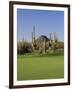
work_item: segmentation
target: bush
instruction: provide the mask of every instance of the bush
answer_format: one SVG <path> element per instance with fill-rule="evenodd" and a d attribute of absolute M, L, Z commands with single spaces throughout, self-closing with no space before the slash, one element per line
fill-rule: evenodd
<path fill-rule="evenodd" d="M 25 42 L 18 42 L 17 45 L 17 53 L 20 54 L 31 53 L 32 51 L 32 47 L 31 43 Z"/>

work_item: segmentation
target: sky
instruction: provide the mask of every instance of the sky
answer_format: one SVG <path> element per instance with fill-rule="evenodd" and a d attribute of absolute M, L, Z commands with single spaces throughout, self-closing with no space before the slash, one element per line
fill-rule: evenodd
<path fill-rule="evenodd" d="M 45 36 L 49 37 L 49 34 L 52 33 L 56 32 L 57 36 L 60 41 L 64 41 L 64 11 L 56 11 L 52 10 L 54 11 L 50 10 L 41 10 L 27 9 L 17 9 L 17 40 L 19 41 L 23 39 L 23 37 L 25 41 L 26 40 L 30 42 L 31 40 L 32 42 L 32 36 L 33 26 L 35 26 L 35 35 L 37 39 L 40 35 L 47 35 Z"/>

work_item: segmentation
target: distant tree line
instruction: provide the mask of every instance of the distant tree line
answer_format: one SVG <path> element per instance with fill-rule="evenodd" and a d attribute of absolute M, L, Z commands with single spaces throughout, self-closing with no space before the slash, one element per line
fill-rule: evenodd
<path fill-rule="evenodd" d="M 32 43 L 26 41 L 19 41 L 19 42 L 17 42 L 17 54 L 26 54 L 26 53 L 33 53 L 33 46 L 32 46 Z M 64 42 L 56 42 L 56 43 L 52 43 L 50 44 L 50 43 L 47 42 L 45 47 L 46 51 L 48 51 L 49 52 L 49 49 L 50 49 L 50 52 L 52 49 L 53 51 L 62 51 L 63 52 L 64 49 Z M 43 49 L 43 44 L 42 45 L 39 45 L 40 48 L 37 49 L 37 51 L 41 53 L 41 50 Z M 51 44 L 52 44 L 52 45 Z M 51 49 L 50 48 L 51 48 Z"/>
<path fill-rule="evenodd" d="M 18 42 L 17 45 L 17 54 L 23 54 L 28 53 L 32 53 L 32 47 L 31 43 L 24 41 L 26 42 L 22 41 L 20 42 Z"/>

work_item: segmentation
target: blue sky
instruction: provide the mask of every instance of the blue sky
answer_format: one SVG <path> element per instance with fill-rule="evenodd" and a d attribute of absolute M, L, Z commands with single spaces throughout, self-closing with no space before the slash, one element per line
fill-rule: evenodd
<path fill-rule="evenodd" d="M 19 41 L 23 39 L 24 37 L 24 40 L 31 41 L 32 39 L 31 33 L 33 30 L 33 26 L 35 26 L 35 30 L 36 38 L 37 38 L 41 35 L 47 35 L 45 36 L 49 37 L 49 33 L 57 32 L 56 33 L 57 35 L 59 40 L 63 41 L 64 39 L 64 11 L 56 11 L 52 10 L 54 11 L 50 10 L 39 10 L 25 9 L 17 9 L 17 40 Z"/>

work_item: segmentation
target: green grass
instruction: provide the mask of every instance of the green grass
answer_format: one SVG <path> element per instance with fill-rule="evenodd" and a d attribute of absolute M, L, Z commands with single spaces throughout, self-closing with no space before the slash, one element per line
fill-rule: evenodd
<path fill-rule="evenodd" d="M 32 80 L 47 79 L 52 79 L 63 78 L 64 76 L 64 56 L 62 55 L 57 55 L 59 56 L 53 55 L 54 56 L 50 55 L 49 56 L 47 55 L 38 55 L 40 56 L 36 55 L 31 55 L 23 56 L 25 55 L 20 55 L 19 57 L 18 55 L 17 62 L 17 80 Z"/>

